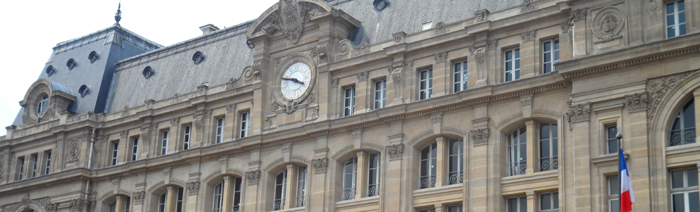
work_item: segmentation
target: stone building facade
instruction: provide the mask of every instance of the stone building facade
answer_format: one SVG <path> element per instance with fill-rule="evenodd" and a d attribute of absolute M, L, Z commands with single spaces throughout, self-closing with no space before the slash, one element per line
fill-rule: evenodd
<path fill-rule="evenodd" d="M 466 211 L 610 211 L 617 202 L 618 145 L 624 148 L 636 198 L 633 211 L 698 211 L 698 171 L 700 152 L 695 126 L 700 117 L 693 100 L 700 98 L 700 63 L 695 59 L 700 53 L 700 0 L 502 0 L 436 1 L 408 0 L 281 0 L 253 21 L 222 29 L 209 25 L 202 26 L 203 35 L 165 48 L 118 25 L 57 45 L 39 79 L 26 92 L 18 118 L 0 140 L 0 212 L 109 211 Z M 621 132 L 621 146 L 614 136 Z"/>

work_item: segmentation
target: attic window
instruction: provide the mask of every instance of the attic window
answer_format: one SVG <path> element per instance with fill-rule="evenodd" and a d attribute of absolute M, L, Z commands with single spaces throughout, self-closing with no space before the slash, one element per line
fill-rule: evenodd
<path fill-rule="evenodd" d="M 97 52 L 93 51 L 89 54 L 88 58 L 91 63 L 93 63 L 97 60 L 99 59 L 99 54 L 98 56 Z"/>
<path fill-rule="evenodd" d="M 89 94 L 91 89 L 90 90 L 90 86 L 86 85 L 82 85 L 79 89 L 79 94 L 80 92 L 81 97 L 83 97 Z"/>
<path fill-rule="evenodd" d="M 49 77 L 53 75 L 54 73 L 55 75 L 56 70 L 52 65 L 48 65 L 50 66 L 46 67 L 45 72 Z"/>
<path fill-rule="evenodd" d="M 145 78 L 148 79 L 154 75 L 155 75 L 155 71 L 149 66 L 147 66 L 143 71 L 142 73 Z"/>
<path fill-rule="evenodd" d="M 44 115 L 48 106 L 49 100 L 49 99 L 48 95 L 44 95 L 37 105 L 37 113 L 36 115 L 40 117 Z"/>
<path fill-rule="evenodd" d="M 66 64 L 66 66 L 67 66 L 69 70 L 71 70 L 77 66 L 77 62 L 72 58 L 68 60 Z"/>
<path fill-rule="evenodd" d="M 432 28 L 432 21 L 424 23 L 422 25 L 422 30 L 428 30 Z"/>
<path fill-rule="evenodd" d="M 375 10 L 380 11 L 384 10 L 389 4 L 388 0 L 374 0 L 374 3 L 373 3 Z"/>
<path fill-rule="evenodd" d="M 199 51 L 198 51 L 193 55 L 192 59 L 195 65 L 197 65 L 204 61 L 206 56 L 205 55 L 205 54 Z"/>

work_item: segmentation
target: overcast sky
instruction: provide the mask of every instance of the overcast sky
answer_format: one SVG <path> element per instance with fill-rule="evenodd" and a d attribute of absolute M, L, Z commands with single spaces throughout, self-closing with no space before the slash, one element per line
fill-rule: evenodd
<path fill-rule="evenodd" d="M 86 35 L 108 27 L 114 24 L 114 15 L 120 0 L 67 0 L 61 1 L 44 0 L 40 1 L 2 1 L 0 8 L 0 56 L 0 112 L 0 135 L 6 135 L 5 126 L 11 125 L 21 107 L 18 102 L 22 99 L 30 85 L 36 80 L 52 53 L 52 49 L 57 43 Z M 122 0 L 122 15 L 121 26 L 159 44 L 167 46 L 196 37 L 202 34 L 198 27 L 207 24 L 213 24 L 220 28 L 232 26 L 256 18 L 279 0 L 224 0 L 169 1 L 163 0 Z"/>

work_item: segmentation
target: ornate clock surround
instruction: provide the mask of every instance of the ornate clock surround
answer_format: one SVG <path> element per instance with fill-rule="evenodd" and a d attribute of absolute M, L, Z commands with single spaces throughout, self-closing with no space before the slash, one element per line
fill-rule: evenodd
<path fill-rule="evenodd" d="M 316 64 L 313 58 L 306 54 L 298 52 L 290 54 L 289 56 L 283 59 L 274 71 L 274 79 L 272 89 L 272 94 L 274 98 L 274 102 L 272 104 L 272 111 L 282 111 L 288 114 L 295 112 L 298 106 L 303 103 L 308 103 L 307 99 L 315 89 L 317 77 L 317 71 Z M 308 66 L 311 72 L 311 78 L 309 87 L 298 99 L 287 99 L 281 92 L 281 80 L 286 70 L 294 64 L 300 62 Z"/>

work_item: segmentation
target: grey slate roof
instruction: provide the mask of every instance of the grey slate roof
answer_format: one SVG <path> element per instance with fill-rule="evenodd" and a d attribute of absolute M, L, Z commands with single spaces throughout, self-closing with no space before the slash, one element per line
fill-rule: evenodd
<path fill-rule="evenodd" d="M 106 112 L 110 113 L 121 111 L 126 107 L 133 108 L 144 104 L 144 100 L 153 99 L 157 101 L 173 97 L 176 94 L 183 94 L 196 91 L 196 86 L 206 83 L 211 87 L 225 84 L 232 77 L 239 78 L 244 68 L 252 64 L 252 50 L 247 47 L 245 33 L 253 20 L 173 45 L 127 59 L 118 62 L 107 104 Z M 485 9 L 494 12 L 522 5 L 523 0 L 391 0 L 390 6 L 381 11 L 376 11 L 371 0 L 333 0 L 329 2 L 334 8 L 342 10 L 362 22 L 354 41 L 358 46 L 361 41 L 371 44 L 392 39 L 392 33 L 403 31 L 409 34 L 419 32 L 423 23 L 432 21 L 434 25 L 441 21 L 447 24 L 473 17 L 475 11 Z M 205 52 L 207 56 L 206 60 L 198 65 L 193 64 L 191 57 L 197 51 Z M 141 72 L 149 65 L 157 72 L 153 77 L 146 79 Z"/>

